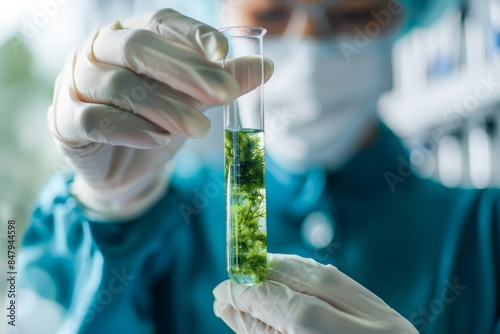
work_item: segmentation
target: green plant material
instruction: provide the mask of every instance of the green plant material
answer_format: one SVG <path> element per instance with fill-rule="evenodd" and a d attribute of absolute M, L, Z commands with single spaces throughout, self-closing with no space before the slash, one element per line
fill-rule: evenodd
<path fill-rule="evenodd" d="M 226 213 L 228 228 L 228 273 L 230 278 L 239 283 L 248 284 L 253 284 L 263 280 L 267 270 L 266 194 L 265 189 L 265 165 L 264 134 L 262 130 L 243 129 L 239 131 L 226 130 L 224 139 L 226 194 Z"/>

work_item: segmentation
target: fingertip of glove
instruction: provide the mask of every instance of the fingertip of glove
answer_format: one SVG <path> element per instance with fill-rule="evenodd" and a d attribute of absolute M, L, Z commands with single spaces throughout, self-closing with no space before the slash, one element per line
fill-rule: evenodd
<path fill-rule="evenodd" d="M 264 82 L 266 82 L 270 79 L 274 72 L 274 68 L 275 68 L 274 64 L 270 58 L 264 57 L 264 62 L 263 60 L 264 66 Z"/>
<path fill-rule="evenodd" d="M 211 83 L 209 95 L 211 100 L 205 101 L 211 105 L 216 105 L 225 104 L 229 103 L 233 101 L 238 97 L 239 93 L 239 85 L 235 78 L 229 73 L 221 69 L 214 69 L 208 68 L 205 70 L 200 70 L 199 72 L 204 72 L 203 75 L 208 78 Z"/>
<path fill-rule="evenodd" d="M 206 56 L 209 61 L 214 62 L 221 60 L 225 57 L 228 51 L 228 43 L 226 38 L 219 32 L 210 27 L 210 29 L 205 31 L 201 31 L 198 37 L 201 46 Z"/>
<path fill-rule="evenodd" d="M 217 299 L 217 297 L 221 295 L 221 294 L 224 290 L 226 285 L 228 284 L 228 280 L 225 280 L 217 285 L 212 291 L 213 296 Z"/>
<path fill-rule="evenodd" d="M 222 282 L 214 288 L 212 292 L 215 298 L 215 299 L 227 302 L 231 302 L 236 295 L 236 298 L 242 294 L 246 289 L 251 288 L 251 286 L 244 285 L 242 284 L 238 284 L 229 279 Z"/>
<path fill-rule="evenodd" d="M 329 279 L 333 277 L 338 278 L 342 275 L 338 268 L 330 264 L 326 265 L 320 263 L 310 258 L 304 258 L 296 255 L 282 254 L 274 254 L 268 253 L 268 270 L 266 278 L 272 281 L 280 281 L 283 279 L 287 279 L 294 276 L 307 277 L 310 279 L 318 279 L 317 275 L 322 272 L 326 274 L 331 275 Z"/>
<path fill-rule="evenodd" d="M 221 104 L 228 104 L 235 100 L 240 95 L 239 93 L 240 89 L 239 88 L 239 84 L 235 81 L 229 86 L 229 89 L 219 96 L 219 97 Z"/>
<path fill-rule="evenodd" d="M 186 135 L 187 138 L 199 139 L 203 138 L 207 136 L 210 130 L 211 126 L 211 122 L 208 118 L 203 115 L 202 114 L 203 118 L 200 118 L 196 124 L 196 127 L 192 127 L 188 133 Z"/>
<path fill-rule="evenodd" d="M 169 144 L 171 140 L 171 134 L 167 132 L 163 133 L 159 133 L 151 132 L 149 134 L 152 140 L 160 147 L 161 147 L 165 146 Z"/>
<path fill-rule="evenodd" d="M 216 303 L 223 304 L 232 304 L 234 300 L 232 286 L 233 283 L 229 280 L 225 280 L 217 285 L 212 291 L 215 300 L 214 303 L 214 310 L 215 308 Z"/>

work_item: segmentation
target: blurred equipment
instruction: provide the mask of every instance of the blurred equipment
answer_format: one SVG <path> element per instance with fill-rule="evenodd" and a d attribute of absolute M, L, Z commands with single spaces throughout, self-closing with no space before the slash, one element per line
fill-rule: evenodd
<path fill-rule="evenodd" d="M 481 188 L 500 185 L 500 173 L 495 171 L 500 164 L 500 143 L 497 132 L 500 110 L 500 0 L 468 0 L 448 11 L 440 20 L 430 27 L 417 29 L 398 41 L 393 51 L 394 63 L 394 89 L 379 101 L 381 117 L 396 133 L 404 139 L 412 152 L 412 163 L 422 176 L 435 178 L 449 186 L 461 186 Z"/>

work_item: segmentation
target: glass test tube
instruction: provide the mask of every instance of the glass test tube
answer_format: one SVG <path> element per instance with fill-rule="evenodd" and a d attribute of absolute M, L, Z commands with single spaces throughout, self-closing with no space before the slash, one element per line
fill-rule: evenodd
<path fill-rule="evenodd" d="M 224 106 L 224 163 L 226 202 L 227 269 L 229 278 L 240 284 L 252 285 L 263 280 L 267 270 L 267 243 L 264 130 L 263 95 L 264 73 L 262 46 L 262 40 L 267 30 L 256 27 L 229 27 L 220 30 L 228 40 L 229 49 L 227 57 L 223 62 L 223 67 L 240 80 L 240 90 L 247 91 L 249 86 L 257 88 L 245 93 L 230 104 Z M 238 63 L 233 62 L 238 57 Z"/>

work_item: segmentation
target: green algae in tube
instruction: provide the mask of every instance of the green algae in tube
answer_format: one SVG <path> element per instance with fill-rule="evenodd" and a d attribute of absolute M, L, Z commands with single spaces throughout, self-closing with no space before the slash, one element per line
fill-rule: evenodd
<path fill-rule="evenodd" d="M 256 88 L 244 94 L 231 103 L 224 106 L 224 164 L 226 208 L 227 269 L 229 278 L 240 284 L 252 285 L 262 281 L 266 275 L 267 267 L 266 189 L 265 184 L 265 159 L 263 97 L 264 69 L 262 50 L 262 40 L 267 30 L 257 27 L 229 27 L 220 30 L 228 40 L 229 52 L 222 65 L 235 76 L 253 84 Z M 247 58 L 238 66 L 230 66 L 230 61 L 242 57 Z"/>

